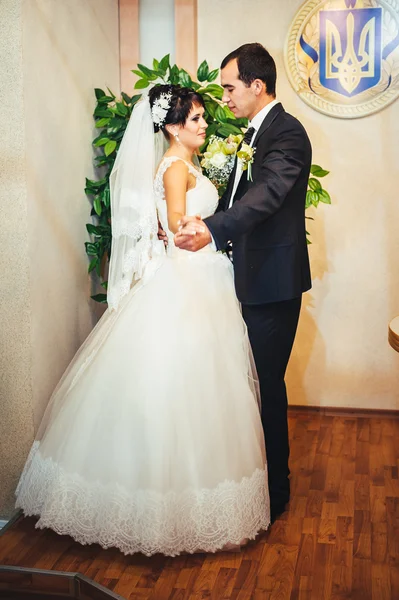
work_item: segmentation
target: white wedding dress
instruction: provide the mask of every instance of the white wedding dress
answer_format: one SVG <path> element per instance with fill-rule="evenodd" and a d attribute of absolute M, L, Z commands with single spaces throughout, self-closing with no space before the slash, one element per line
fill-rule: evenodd
<path fill-rule="evenodd" d="M 107 311 L 76 355 L 54 393 L 17 488 L 17 505 L 28 515 L 40 515 L 36 526 L 69 535 L 82 544 L 98 543 L 105 547 L 115 546 L 125 553 L 177 555 L 181 552 L 217 551 L 229 543 L 238 544 L 245 538 L 252 539 L 269 525 L 270 516 L 264 441 L 251 366 L 249 342 L 234 289 L 231 263 L 226 256 L 207 247 L 195 254 L 174 247 L 172 232 L 168 232 L 169 244 L 166 253 L 161 242 L 158 255 L 151 260 L 142 279 L 134 285 L 117 311 Z M 198 171 L 189 164 L 189 170 L 196 176 L 196 186 L 187 192 L 187 214 L 205 217 L 214 213 L 218 200 L 216 188 Z M 158 215 L 167 231 L 166 203 L 164 198 L 163 177 L 166 170 L 178 158 L 169 156 L 161 162 L 155 181 Z"/>

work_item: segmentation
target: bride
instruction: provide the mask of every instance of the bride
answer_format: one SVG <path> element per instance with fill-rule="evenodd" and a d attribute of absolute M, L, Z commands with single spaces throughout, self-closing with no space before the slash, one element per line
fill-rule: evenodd
<path fill-rule="evenodd" d="M 134 108 L 111 175 L 112 241 L 108 295 L 109 308 L 76 355 L 53 394 L 17 487 L 17 505 L 28 515 L 39 515 L 36 527 L 48 527 L 83 544 L 98 543 L 105 548 L 114 546 L 127 554 L 139 552 L 149 555 L 159 552 L 168 555 L 235 548 L 269 526 L 270 517 L 265 448 L 247 335 L 234 289 L 231 264 L 226 256 L 207 247 L 195 254 L 177 248 L 173 241 L 182 215 L 210 216 L 219 204 L 217 191 L 192 160 L 205 138 L 204 101 L 195 91 L 177 86 L 156 86 Z M 167 249 L 157 237 L 158 218 L 168 237 Z M 162 158 L 165 139 L 169 146 Z"/>

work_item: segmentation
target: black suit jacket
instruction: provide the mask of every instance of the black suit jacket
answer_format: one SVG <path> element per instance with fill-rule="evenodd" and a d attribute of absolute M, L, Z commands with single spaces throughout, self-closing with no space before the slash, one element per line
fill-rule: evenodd
<path fill-rule="evenodd" d="M 311 279 L 305 229 L 305 204 L 311 161 L 311 145 L 305 130 L 298 120 L 287 113 L 279 102 L 266 116 L 256 136 L 253 145 L 256 149 L 252 166 L 253 183 L 247 179 L 247 171 L 243 172 L 235 195 L 233 207 L 228 208 L 236 170 L 232 172 L 226 192 L 221 199 L 216 214 L 204 220 L 214 238 L 218 249 L 224 249 L 230 240 L 233 245 L 233 257 L 236 291 L 239 301 L 244 304 L 261 304 L 292 299 L 299 296 L 311 287 Z"/>

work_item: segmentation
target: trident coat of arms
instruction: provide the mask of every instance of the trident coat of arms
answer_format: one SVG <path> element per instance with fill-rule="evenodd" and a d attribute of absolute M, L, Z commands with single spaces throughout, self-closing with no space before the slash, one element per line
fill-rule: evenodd
<path fill-rule="evenodd" d="M 315 108 L 329 115 L 344 118 L 361 117 L 381 109 L 399 96 L 399 0 L 310 0 L 302 6 L 293 22 L 286 44 L 286 67 L 292 84 L 303 100 Z"/>

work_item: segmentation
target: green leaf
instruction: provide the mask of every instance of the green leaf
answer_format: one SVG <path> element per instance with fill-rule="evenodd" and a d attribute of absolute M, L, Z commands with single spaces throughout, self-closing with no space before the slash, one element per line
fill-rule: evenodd
<path fill-rule="evenodd" d="M 224 126 L 228 127 L 230 129 L 230 133 L 236 135 L 242 135 L 242 130 L 234 124 L 230 123 L 226 123 Z"/>
<path fill-rule="evenodd" d="M 98 128 L 102 128 L 106 126 L 109 123 L 110 119 L 109 117 L 103 117 L 105 118 L 100 118 L 97 122 L 96 120 L 95 127 Z"/>
<path fill-rule="evenodd" d="M 131 70 L 131 72 L 135 74 L 141 78 L 145 78 L 145 74 L 142 72 L 138 70 Z"/>
<path fill-rule="evenodd" d="M 227 137 L 231 134 L 237 134 L 237 129 L 236 127 L 232 125 L 227 123 L 224 123 L 218 127 L 217 134 L 223 136 L 223 137 Z"/>
<path fill-rule="evenodd" d="M 93 194 L 97 193 L 99 189 L 105 185 L 106 181 L 106 179 L 104 178 L 97 181 L 86 178 L 86 183 L 85 192 L 89 194 Z"/>
<path fill-rule="evenodd" d="M 158 70 L 159 68 L 159 62 L 158 60 L 154 58 L 153 61 L 153 68 L 154 70 Z"/>
<path fill-rule="evenodd" d="M 127 125 L 126 118 L 118 115 L 117 115 L 111 119 L 108 125 L 107 129 L 107 133 L 110 134 L 114 134 L 120 131 L 124 131 Z"/>
<path fill-rule="evenodd" d="M 101 106 L 97 106 L 93 114 L 96 117 L 112 117 L 113 115 L 112 111 L 108 108 L 105 108 Z"/>
<path fill-rule="evenodd" d="M 197 77 L 200 82 L 206 81 L 208 77 L 209 73 L 209 69 L 208 64 L 206 60 L 204 60 L 200 65 L 198 68 L 197 73 Z"/>
<path fill-rule="evenodd" d="M 106 187 L 103 192 L 102 195 L 102 199 L 105 207 L 108 208 L 109 208 L 110 204 L 110 191 L 109 187 Z"/>
<path fill-rule="evenodd" d="M 226 105 L 222 107 L 226 116 L 228 120 L 233 120 L 235 119 L 234 115 L 230 109 L 229 109 L 227 105 Z"/>
<path fill-rule="evenodd" d="M 138 95 L 134 95 L 131 99 L 131 104 L 133 107 L 142 96 L 142 94 L 136 94 Z"/>
<path fill-rule="evenodd" d="M 106 156 L 109 156 L 115 149 L 117 145 L 117 143 L 115 140 L 111 140 L 105 145 L 104 150 L 104 152 Z"/>
<path fill-rule="evenodd" d="M 227 118 L 227 117 L 224 110 L 222 106 L 219 105 L 216 110 L 215 113 L 215 119 L 222 123 L 226 122 Z"/>
<path fill-rule="evenodd" d="M 87 254 L 90 256 L 98 256 L 98 249 L 96 244 L 90 242 L 86 242 L 85 245 Z"/>
<path fill-rule="evenodd" d="M 216 84 L 210 84 L 205 87 L 200 89 L 201 94 L 202 93 L 209 94 L 214 97 L 220 100 L 222 99 L 224 91 L 222 87 Z"/>
<path fill-rule="evenodd" d="M 96 98 L 98 99 L 104 96 L 105 96 L 105 92 L 103 90 L 99 88 L 95 88 L 95 90 L 94 90 Z"/>
<path fill-rule="evenodd" d="M 323 169 L 318 165 L 311 165 L 311 174 L 315 176 L 320 178 L 325 176 L 329 174 L 329 171 Z"/>
<path fill-rule="evenodd" d="M 86 224 L 86 228 L 89 234 L 94 235 L 99 235 L 99 232 L 97 226 L 95 226 L 92 224 Z"/>
<path fill-rule="evenodd" d="M 117 102 L 116 105 L 118 114 L 119 114 L 122 116 L 126 116 L 128 113 L 129 112 L 127 107 L 122 103 L 121 102 Z"/>
<path fill-rule="evenodd" d="M 86 178 L 85 181 L 85 190 L 89 191 L 93 191 L 97 189 L 97 182 Z"/>
<path fill-rule="evenodd" d="M 100 167 L 106 165 L 112 165 L 115 159 L 116 158 L 111 156 L 107 157 L 104 155 L 100 155 L 96 157 L 95 158 L 95 162 L 96 166 Z"/>
<path fill-rule="evenodd" d="M 177 65 L 173 65 L 171 69 L 170 70 L 170 83 L 173 85 L 177 85 L 179 82 L 179 67 L 178 69 Z"/>
<path fill-rule="evenodd" d="M 199 83 L 192 81 L 191 84 L 192 89 L 196 90 L 194 91 L 199 91 L 201 89 L 201 85 Z"/>
<path fill-rule="evenodd" d="M 101 198 L 97 197 L 94 199 L 93 206 L 95 213 L 99 216 L 101 216 L 102 212 Z"/>
<path fill-rule="evenodd" d="M 248 119 L 246 118 L 234 118 L 234 124 L 239 127 L 242 127 L 246 129 L 248 128 Z"/>
<path fill-rule="evenodd" d="M 104 281 L 101 283 L 101 287 L 103 287 L 106 291 L 108 288 L 108 281 Z"/>
<path fill-rule="evenodd" d="M 101 303 L 107 303 L 107 295 L 105 294 L 100 294 L 102 293 L 91 296 L 91 298 L 95 301 Z"/>
<path fill-rule="evenodd" d="M 207 112 L 208 112 L 212 119 L 216 119 L 215 118 L 216 111 L 219 105 L 213 100 L 208 100 L 206 97 L 205 99 L 205 107 Z"/>
<path fill-rule="evenodd" d="M 311 195 L 312 193 L 309 189 L 306 194 L 305 208 L 307 209 L 308 208 L 312 205 L 312 197 Z"/>
<path fill-rule="evenodd" d="M 154 71 L 139 63 L 137 65 L 140 70 L 148 80 L 154 80 L 158 77 L 156 73 L 154 73 Z"/>
<path fill-rule="evenodd" d="M 149 81 L 146 79 L 139 79 L 135 84 L 134 88 L 137 89 L 143 89 L 149 86 Z"/>
<path fill-rule="evenodd" d="M 211 126 L 210 124 L 206 130 L 206 146 L 208 142 L 210 137 L 216 133 L 218 127 L 218 123 L 212 123 Z"/>
<path fill-rule="evenodd" d="M 320 198 L 319 192 L 313 191 L 310 192 L 311 198 L 311 204 L 317 208 L 318 204 L 319 204 Z"/>
<path fill-rule="evenodd" d="M 308 183 L 310 190 L 318 192 L 322 189 L 322 187 L 320 183 L 317 179 L 313 178 L 310 178 Z"/>
<path fill-rule="evenodd" d="M 108 96 L 106 95 L 97 99 L 98 103 L 101 104 L 107 104 L 111 102 L 113 102 L 114 98 L 112 96 Z"/>
<path fill-rule="evenodd" d="M 324 189 L 322 189 L 322 191 L 320 193 L 320 201 L 327 204 L 331 204 L 331 198 L 328 192 Z"/>
<path fill-rule="evenodd" d="M 159 64 L 159 69 L 165 71 L 165 73 L 167 69 L 170 68 L 170 54 L 166 54 L 161 60 Z"/>
<path fill-rule="evenodd" d="M 97 180 L 91 180 L 87 178 L 86 179 L 86 186 L 91 186 L 96 189 L 104 185 L 107 181 L 107 180 L 104 176 L 104 178 Z"/>
<path fill-rule="evenodd" d="M 92 259 L 88 267 L 88 273 L 91 273 L 96 267 L 98 259 L 97 257 L 96 257 Z"/>
<path fill-rule="evenodd" d="M 115 100 L 116 97 L 110 89 L 108 86 L 107 89 L 111 97 Z"/>
<path fill-rule="evenodd" d="M 192 81 L 190 76 L 187 71 L 183 70 L 185 69 L 180 69 L 179 74 L 179 82 L 181 86 L 186 87 L 191 87 L 191 85 Z"/>
<path fill-rule="evenodd" d="M 124 92 L 121 93 L 123 99 L 125 102 L 125 103 L 129 105 L 131 102 L 131 97 L 129 96 Z"/>
<path fill-rule="evenodd" d="M 110 141 L 108 137 L 100 137 L 96 139 L 96 141 L 92 144 L 96 147 L 100 147 L 105 145 Z"/>
<path fill-rule="evenodd" d="M 219 72 L 219 69 L 215 69 L 208 74 L 207 81 L 211 82 L 215 80 L 218 76 Z"/>

